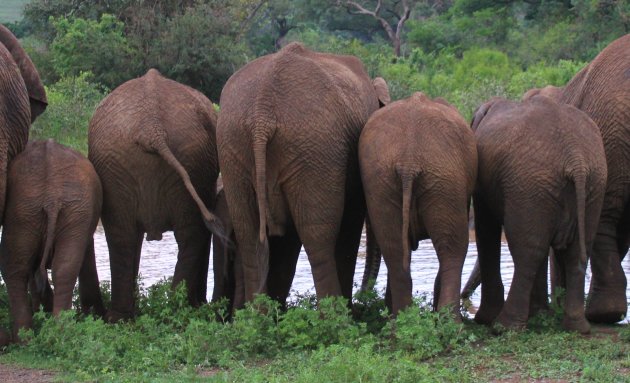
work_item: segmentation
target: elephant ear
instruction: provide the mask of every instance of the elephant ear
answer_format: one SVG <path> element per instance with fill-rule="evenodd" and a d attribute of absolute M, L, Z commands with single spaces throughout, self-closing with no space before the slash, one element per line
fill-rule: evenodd
<path fill-rule="evenodd" d="M 376 92 L 379 102 L 380 108 L 390 103 L 391 101 L 389 90 L 388 86 L 385 80 L 381 77 L 375 77 L 372 82 Z"/>
<path fill-rule="evenodd" d="M 0 42 L 5 46 L 12 56 L 20 71 L 28 91 L 31 108 L 31 123 L 46 109 L 48 104 L 45 90 L 38 73 L 30 58 L 21 46 L 19 42 L 9 29 L 0 24 Z"/>
<path fill-rule="evenodd" d="M 496 97 L 483 104 L 479 107 L 477 109 L 474 113 L 473 119 L 471 123 L 471 129 L 475 132 L 483 119 L 487 114 L 491 108 L 497 101 L 502 100 Z"/>
<path fill-rule="evenodd" d="M 533 88 L 524 93 L 521 99 L 521 101 L 525 101 L 541 93 L 541 88 Z"/>

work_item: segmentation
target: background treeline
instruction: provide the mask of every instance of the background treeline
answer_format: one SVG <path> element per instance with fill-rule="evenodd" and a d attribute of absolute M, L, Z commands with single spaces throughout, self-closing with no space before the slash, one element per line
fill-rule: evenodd
<path fill-rule="evenodd" d="M 51 137 L 85 151 L 86 126 L 94 108 L 106 93 L 125 81 L 143 74 L 151 67 L 159 69 L 164 75 L 199 89 L 217 103 L 224 83 L 235 70 L 256 57 L 273 52 L 289 41 L 301 41 L 316 50 L 352 54 L 362 58 L 372 76 L 381 75 L 388 81 L 394 99 L 405 97 L 416 91 L 444 97 L 456 105 L 467 119 L 481 102 L 494 95 L 517 98 L 528 89 L 549 84 L 563 85 L 607 44 L 630 30 L 630 0 L 534 0 L 512 1 L 466 0 L 363 0 L 355 1 L 319 0 L 24 0 L 23 19 L 9 23 L 8 27 L 21 39 L 48 87 L 50 107 L 33 127 L 33 137 Z"/>

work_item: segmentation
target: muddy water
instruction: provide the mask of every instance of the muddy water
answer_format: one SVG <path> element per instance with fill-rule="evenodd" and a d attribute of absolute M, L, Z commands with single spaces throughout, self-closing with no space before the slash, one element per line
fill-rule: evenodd
<path fill-rule="evenodd" d="M 140 264 L 140 272 L 144 286 L 148 286 L 162 279 L 173 275 L 177 254 L 177 246 L 172 232 L 165 232 L 161 241 L 143 242 L 142 252 Z M 411 268 L 414 294 L 427 294 L 431 299 L 434 280 L 438 270 L 438 264 L 436 255 L 430 240 L 420 242 L 418 249 L 413 252 L 411 259 Z M 314 286 L 310 267 L 306 255 L 302 249 L 298 262 L 295 277 L 292 287 L 293 293 L 301 293 L 314 292 Z M 102 226 L 99 226 L 95 234 L 95 247 L 97 267 L 101 281 L 110 280 L 110 272 L 107 246 Z M 502 275 L 507 295 L 513 272 L 513 264 L 506 244 L 502 243 L 501 249 L 502 255 Z M 475 243 L 470 242 L 463 272 L 463 284 L 467 279 L 474 265 L 477 255 Z M 362 278 L 364 266 L 365 243 L 362 241 L 355 274 L 355 284 L 359 286 Z M 386 267 L 382 263 L 376 287 L 379 290 L 384 289 L 386 282 Z M 623 264 L 626 275 L 630 276 L 630 256 L 625 257 Z M 208 297 L 211 296 L 213 287 L 212 270 L 209 270 L 208 289 Z M 472 297 L 473 305 L 479 305 L 479 288 Z M 590 270 L 588 270 L 586 284 L 587 291 L 590 281 Z M 630 288 L 626 293 L 630 299 Z"/>

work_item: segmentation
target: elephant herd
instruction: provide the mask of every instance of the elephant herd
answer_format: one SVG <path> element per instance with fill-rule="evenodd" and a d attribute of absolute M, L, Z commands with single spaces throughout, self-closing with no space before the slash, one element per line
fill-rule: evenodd
<path fill-rule="evenodd" d="M 13 35 L 0 25 L 0 215 L 3 231 L 0 247 L 0 269 L 8 290 L 13 326 L 12 335 L 2 333 L 0 342 L 17 341 L 18 329 L 32 325 L 32 312 L 41 306 L 54 314 L 71 307 L 72 291 L 78 277 L 81 308 L 114 322 L 135 317 L 134 295 L 143 238 L 159 241 L 165 231 L 173 230 L 178 247 L 173 285 L 185 281 L 192 306 L 205 303 L 211 239 L 213 243 L 214 300 L 227 297 L 232 308 L 239 308 L 262 292 L 285 304 L 291 286 L 300 249 L 304 247 L 311 266 L 317 297 L 351 296 L 357 252 L 364 224 L 368 229 L 367 276 L 373 276 L 382 252 L 388 271 L 386 300 L 394 316 L 413 302 L 409 259 L 419 240 L 431 238 L 440 263 L 434 291 L 436 310 L 447 306 L 459 320 L 461 276 L 468 245 L 468 220 L 472 197 L 482 292 L 476 321 L 516 329 L 525 327 L 529 315 L 547 306 L 547 256 L 553 254 L 552 283 L 566 287 L 564 328 L 588 333 L 589 321 L 614 323 L 626 315 L 626 278 L 620 264 L 630 245 L 630 107 L 630 34 L 613 42 L 563 88 L 550 87 L 528 91 L 521 102 L 493 98 L 479 107 L 470 126 L 453 106 L 441 98 L 431 99 L 421 93 L 392 103 L 384 78 L 370 79 L 359 58 L 315 52 L 295 43 L 248 63 L 229 79 L 221 93 L 220 112 L 198 91 L 168 79 L 153 69 L 113 90 L 98 106 L 88 126 L 88 158 L 51 140 L 27 143 L 29 125 L 47 106 L 46 96 L 36 69 Z M 112 294 L 111 307 L 105 308 L 99 290 L 94 256 L 93 233 L 100 218 L 109 248 Z M 503 229 L 516 266 L 512 286 L 505 301 L 498 256 Z M 593 276 L 586 310 L 584 302 L 585 267 L 590 258 Z M 52 269 L 52 289 L 46 269 Z"/>

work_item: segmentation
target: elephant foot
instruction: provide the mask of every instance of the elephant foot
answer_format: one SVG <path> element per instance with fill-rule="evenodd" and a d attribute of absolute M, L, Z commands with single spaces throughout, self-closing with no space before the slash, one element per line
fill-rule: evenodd
<path fill-rule="evenodd" d="M 526 329 L 527 325 L 527 321 L 517 320 L 509 317 L 503 313 L 497 317 L 495 322 L 493 323 L 492 328 L 493 333 L 498 334 L 502 333 L 506 331 L 522 331 Z"/>
<path fill-rule="evenodd" d="M 565 330 L 570 331 L 577 332 L 581 334 L 586 334 L 590 333 L 591 326 L 585 318 L 570 318 L 565 315 L 562 322 L 562 325 Z"/>
<path fill-rule="evenodd" d="M 10 332 L 4 329 L 0 329 L 0 347 L 4 347 L 9 345 L 12 341 L 12 337 Z"/>
<path fill-rule="evenodd" d="M 596 292 L 589 297 L 586 308 L 586 317 L 590 322 L 599 323 L 612 324 L 620 321 L 626 317 L 628 305 L 625 294 L 625 290 L 622 293 Z"/>
<path fill-rule="evenodd" d="M 501 311 L 501 307 L 490 308 L 482 305 L 479 309 L 475 315 L 474 320 L 477 323 L 487 325 L 491 325 L 497 317 Z"/>
<path fill-rule="evenodd" d="M 108 310 L 104 317 L 105 321 L 105 322 L 113 324 L 116 323 L 129 320 L 134 318 L 134 317 L 133 313 L 124 313 L 114 310 Z"/>

